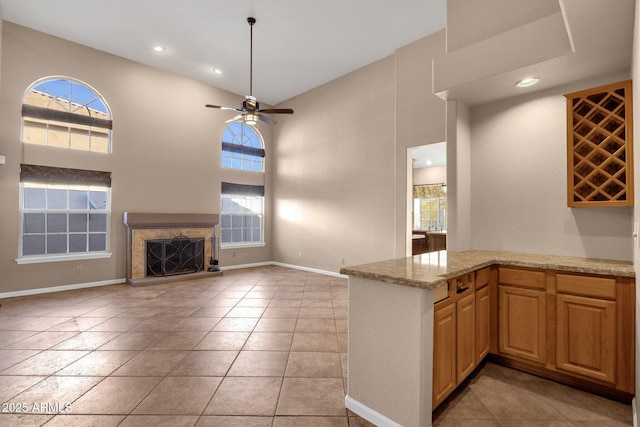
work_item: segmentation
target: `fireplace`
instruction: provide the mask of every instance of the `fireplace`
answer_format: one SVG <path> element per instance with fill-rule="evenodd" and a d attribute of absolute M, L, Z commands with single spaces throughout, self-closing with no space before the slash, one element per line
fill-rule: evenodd
<path fill-rule="evenodd" d="M 215 227 L 219 222 L 219 215 L 215 214 L 146 213 L 125 212 L 123 220 L 127 230 L 127 281 L 130 285 L 135 286 L 221 275 L 221 271 L 206 271 L 212 256 L 211 242 L 215 232 Z M 163 241 L 169 242 L 169 246 L 164 246 L 164 261 L 153 260 L 162 255 L 163 248 L 153 244 Z M 182 251 L 183 261 L 170 254 L 173 250 Z M 154 249 L 150 255 L 148 246 L 150 242 Z M 181 263 L 181 274 L 177 274 L 177 266 Z M 191 241 L 198 242 L 191 245 Z M 197 254 L 198 262 L 194 258 Z"/>
<path fill-rule="evenodd" d="M 193 239 L 183 236 L 179 236 L 173 239 L 169 239 L 151 240 L 147 241 L 146 268 L 146 276 L 166 276 L 193 273 L 204 270 L 204 238 L 198 238 Z"/>

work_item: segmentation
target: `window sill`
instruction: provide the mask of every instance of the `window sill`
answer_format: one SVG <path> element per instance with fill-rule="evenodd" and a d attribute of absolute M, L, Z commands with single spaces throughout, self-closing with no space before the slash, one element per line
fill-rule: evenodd
<path fill-rule="evenodd" d="M 221 243 L 220 250 L 231 249 L 253 248 L 259 247 L 263 247 L 267 245 L 264 243 L 249 243 L 245 244 L 235 243 L 234 244 L 230 244 L 222 245 Z"/>
<path fill-rule="evenodd" d="M 111 258 L 112 253 L 106 252 L 102 252 L 98 253 L 76 254 L 53 255 L 35 256 L 27 257 L 23 257 L 15 259 L 16 263 L 20 265 L 23 264 L 32 264 L 54 262 L 70 261 Z"/>

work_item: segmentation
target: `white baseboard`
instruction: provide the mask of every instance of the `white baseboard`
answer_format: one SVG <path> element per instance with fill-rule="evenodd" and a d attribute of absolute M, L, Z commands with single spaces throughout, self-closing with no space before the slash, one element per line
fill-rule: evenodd
<path fill-rule="evenodd" d="M 219 266 L 222 271 L 238 269 L 249 268 L 273 265 L 273 262 L 269 261 L 265 262 L 260 262 L 256 263 L 242 264 L 227 266 Z"/>
<path fill-rule="evenodd" d="M 637 411 L 636 396 L 634 396 L 634 397 L 632 400 L 632 407 L 633 419 L 633 423 L 634 427 L 638 427 Z"/>
<path fill-rule="evenodd" d="M 345 398 L 345 407 L 361 417 L 379 427 L 402 427 L 401 425 L 374 410 L 346 395 Z"/>
<path fill-rule="evenodd" d="M 277 262 L 272 262 L 273 265 L 275 265 L 288 268 L 301 270 L 320 274 L 327 275 L 340 278 L 348 278 L 347 274 L 346 276 L 339 273 L 307 267 L 290 264 L 283 263 Z"/>
<path fill-rule="evenodd" d="M 126 278 L 118 279 L 85 283 L 58 286 L 25 290 L 0 293 L 0 299 L 41 294 L 71 290 L 118 284 L 122 284 L 126 283 Z"/>

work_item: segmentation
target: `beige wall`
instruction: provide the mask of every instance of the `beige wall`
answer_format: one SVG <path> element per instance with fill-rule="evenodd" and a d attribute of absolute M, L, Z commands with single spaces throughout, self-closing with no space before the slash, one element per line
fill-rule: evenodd
<path fill-rule="evenodd" d="M 420 168 L 413 169 L 413 185 L 435 184 L 446 183 L 447 179 L 446 175 L 447 171 L 447 166 L 434 166 L 430 167 Z"/>
<path fill-rule="evenodd" d="M 54 286 L 118 280 L 125 277 L 125 230 L 121 220 L 124 211 L 154 212 L 219 213 L 220 181 L 230 179 L 220 168 L 220 140 L 227 115 L 203 107 L 207 103 L 238 105 L 241 97 L 204 84 L 5 22 L 3 26 L 2 49 L 2 91 L 0 95 L 0 153 L 7 155 L 7 164 L 0 167 L 0 237 L 0 293 Z M 19 189 L 19 164 L 28 162 L 58 166 L 98 168 L 112 171 L 111 259 L 59 262 L 17 266 L 19 223 L 18 205 Z M 20 141 L 20 111 L 23 93 L 31 83 L 40 78 L 52 75 L 70 76 L 84 81 L 99 91 L 107 101 L 113 115 L 113 153 L 108 155 L 22 145 Z M 271 225 L 266 224 L 266 247 L 240 250 L 222 251 L 221 265 L 271 261 Z M 266 146 L 268 171 L 271 164 L 271 130 L 261 126 Z M 267 201 L 271 192 L 269 175 L 257 179 L 266 183 Z M 76 264 L 83 264 L 83 272 L 76 273 Z"/>
<path fill-rule="evenodd" d="M 472 247 L 478 248 L 626 260 L 632 260 L 632 208 L 568 208 L 566 198 L 566 106 L 563 94 L 629 78 L 628 72 L 622 72 L 537 93 L 474 107 L 471 111 L 471 219 Z"/>
<path fill-rule="evenodd" d="M 293 116 L 283 118 L 274 129 L 275 161 L 273 180 L 275 212 L 274 239 L 274 261 L 337 272 L 343 263 L 354 264 L 394 257 L 394 149 L 395 88 L 394 81 L 394 57 L 388 57 L 283 103 L 296 110 Z"/>

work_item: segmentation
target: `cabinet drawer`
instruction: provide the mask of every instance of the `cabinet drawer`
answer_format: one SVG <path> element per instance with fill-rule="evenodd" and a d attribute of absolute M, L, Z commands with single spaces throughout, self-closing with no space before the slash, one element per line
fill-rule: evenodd
<path fill-rule="evenodd" d="M 616 299 L 616 282 L 615 278 L 586 276 L 559 273 L 556 276 L 556 287 L 557 293 L 561 293 L 609 299 Z"/>
<path fill-rule="evenodd" d="M 455 278 L 448 281 L 449 286 L 452 292 L 459 294 L 468 290 L 474 288 L 474 273 L 470 273 Z"/>
<path fill-rule="evenodd" d="M 517 286 L 535 289 L 546 289 L 546 273 L 543 271 L 528 270 L 515 268 L 503 267 L 499 267 L 499 283 L 507 285 Z"/>

